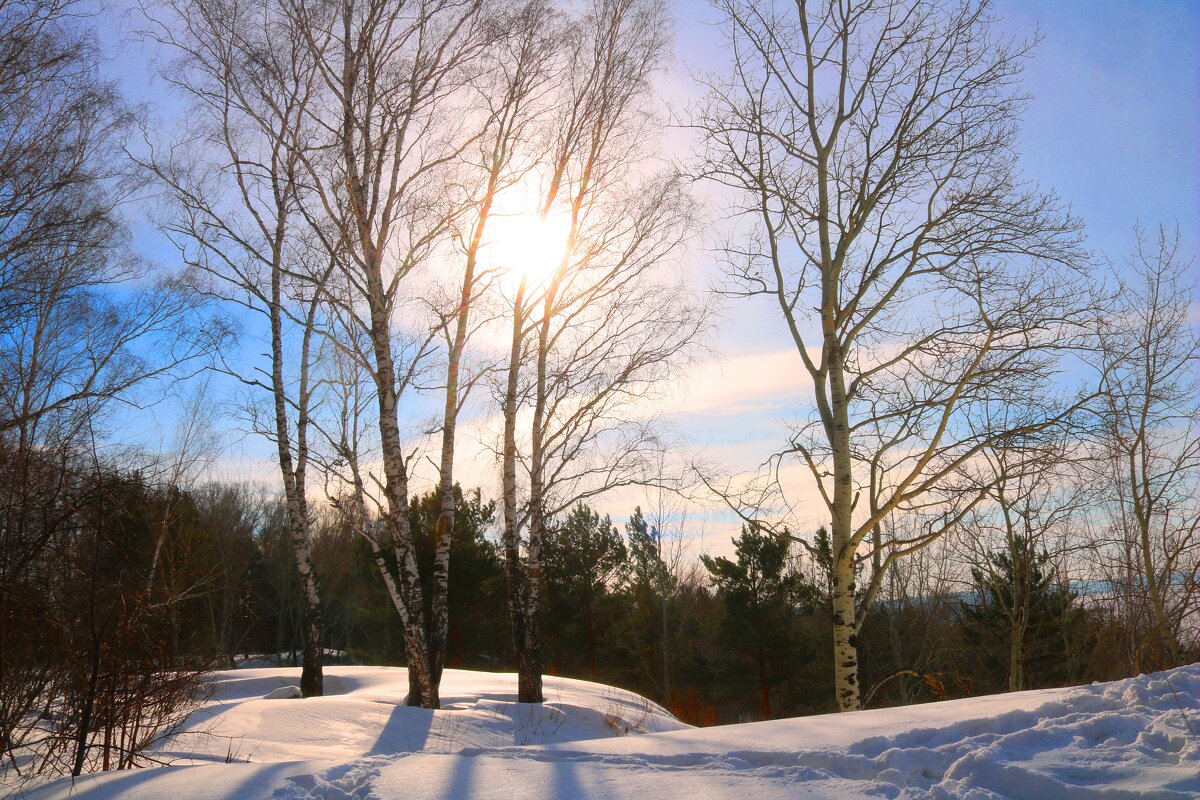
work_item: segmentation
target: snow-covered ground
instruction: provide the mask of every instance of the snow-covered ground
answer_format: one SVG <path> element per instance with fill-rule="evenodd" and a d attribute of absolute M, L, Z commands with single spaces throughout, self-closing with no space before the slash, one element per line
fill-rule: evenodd
<path fill-rule="evenodd" d="M 53 798 L 157 800 L 259 798 L 358 800 L 394 798 L 608 799 L 709 798 L 820 800 L 839 798 L 965 798 L 969 800 L 1167 799 L 1200 797 L 1200 664 L 1165 673 L 1078 688 L 1027 692 L 891 709 L 697 729 L 679 723 L 658 706 L 627 692 L 583 681 L 547 678 L 545 707 L 516 705 L 514 676 L 449 670 L 443 684 L 444 711 L 430 712 L 399 705 L 407 687 L 404 669 L 335 666 L 326 670 L 327 697 L 307 700 L 290 699 L 297 669 L 255 669 L 217 674 L 214 699 L 164 751 L 180 764 L 50 783 L 28 793 L 38 800 Z"/>

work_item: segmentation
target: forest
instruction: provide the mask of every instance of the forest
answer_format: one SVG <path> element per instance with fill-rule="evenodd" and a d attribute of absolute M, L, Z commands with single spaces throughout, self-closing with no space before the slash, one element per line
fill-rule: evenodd
<path fill-rule="evenodd" d="M 670 96 L 680 4 L 654 0 L 161 0 L 110 7 L 85 0 L 0 0 L 0 773 L 54 776 L 141 766 L 206 698 L 206 672 L 269 665 L 300 666 L 303 697 L 322 696 L 327 665 L 405 665 L 409 705 L 438 710 L 446 668 L 516 673 L 520 703 L 544 703 L 543 676 L 583 678 L 641 693 L 690 725 L 707 726 L 1117 680 L 1200 661 L 1200 344 L 1189 223 L 1145 221 L 1130 207 L 1125 252 L 1096 251 L 1071 203 L 1022 170 L 1023 71 L 1042 44 L 1006 33 L 986 0 L 712 0 L 721 55 Z M 689 378 L 737 330 L 781 344 L 795 388 L 772 419 L 773 441 L 736 464 L 681 430 Z M 150 51 L 162 109 L 131 101 L 102 35 L 119 16 Z M 220 468 L 235 450 L 256 468 L 240 478 Z M 759 445 L 738 425 L 719 434 Z"/>

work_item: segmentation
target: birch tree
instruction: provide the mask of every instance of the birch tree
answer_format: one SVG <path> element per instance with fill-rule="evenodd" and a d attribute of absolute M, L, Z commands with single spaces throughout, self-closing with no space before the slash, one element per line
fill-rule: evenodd
<path fill-rule="evenodd" d="M 1122 304 L 1101 340 L 1110 383 L 1104 397 L 1106 463 L 1112 495 L 1106 551 L 1126 578 L 1123 582 L 1129 605 L 1142 607 L 1150 621 L 1150 633 L 1131 647 L 1131 669 L 1174 667 L 1181 663 L 1180 637 L 1185 633 L 1184 619 L 1200 610 L 1200 406 L 1197 367 L 1200 362 L 1200 343 L 1193 326 L 1193 287 L 1189 279 L 1190 262 L 1183 256 L 1179 234 L 1163 228 L 1154 235 L 1138 230 L 1136 248 L 1128 264 L 1131 274 L 1121 289 Z"/>
<path fill-rule="evenodd" d="M 324 465 L 326 495 L 332 506 L 338 509 L 353 531 L 366 542 L 390 600 L 402 620 L 409 619 L 411 597 L 403 589 L 405 560 L 388 529 L 386 497 L 380 497 L 378 478 L 369 471 L 378 441 L 371 411 L 377 406 L 370 358 L 371 342 L 367 332 L 348 322 L 344 310 L 353 306 L 353 287 L 348 282 L 335 280 L 326 287 L 334 315 L 340 322 L 329 333 L 334 346 L 324 379 L 329 387 L 329 399 L 336 404 L 333 422 L 323 432 L 330 442 L 333 458 Z M 399 367 L 395 383 L 397 401 L 414 390 L 414 384 L 424 368 L 439 330 L 436 326 L 419 337 L 397 338 L 394 343 Z M 411 668 L 408 672 L 410 689 L 408 699 L 411 704 L 419 703 L 421 696 L 420 674 Z M 390 540 L 393 547 L 391 560 L 384 548 Z M 433 630 L 426 630 L 423 635 L 430 636 Z"/>
<path fill-rule="evenodd" d="M 646 404 L 649 396 L 680 365 L 703 328 L 703 315 L 681 288 L 663 280 L 659 270 L 682 245 L 691 224 L 691 207 L 678 179 L 644 174 L 646 142 L 654 137 L 650 77 L 662 66 L 667 44 L 665 10 L 661 3 L 638 0 L 599 0 L 575 21 L 548 163 L 537 192 L 539 219 L 561 219 L 561 255 L 546 275 L 518 264 L 504 265 L 522 275 L 512 303 L 512 335 L 502 402 L 504 428 L 501 449 L 506 571 L 522 702 L 542 702 L 540 638 L 541 545 L 548 521 L 576 503 L 609 490 L 651 479 L 661 441 Z M 517 437 L 521 409 L 529 409 L 527 435 Z M 519 499 L 519 477 L 527 488 L 527 500 Z M 521 530 L 528 531 L 521 551 Z"/>
<path fill-rule="evenodd" d="M 1005 40 L 995 31 L 987 1 L 911 0 L 776 3 L 771 0 L 717 0 L 733 61 L 727 74 L 713 78 L 694 120 L 701 135 L 700 171 L 730 203 L 734 235 L 722 252 L 732 295 L 772 306 L 813 389 L 811 417 L 795 426 L 786 445 L 773 455 L 764 474 L 768 502 L 747 505 L 730 491 L 723 492 L 748 519 L 788 513 L 796 487 L 779 478 L 797 461 L 827 522 L 832 545 L 835 700 L 839 711 L 860 707 L 857 635 L 891 565 L 955 528 L 988 495 L 990 479 L 977 465 L 981 452 L 1018 446 L 1067 422 L 1075 405 L 1055 383 L 1070 347 L 1080 345 L 1087 302 L 1077 224 L 1054 199 L 1021 178 L 1015 159 L 1022 96 L 1017 82 L 1031 44 Z M 869 565 L 865 587 L 854 584 L 857 565 Z M 886 525 L 897 515 L 913 518 L 901 526 Z"/>
<path fill-rule="evenodd" d="M 458 502 L 454 481 L 458 421 L 472 390 L 489 367 L 472 369 L 466 362 L 469 340 L 495 319 L 486 297 L 496 275 L 489 263 L 487 236 L 497 196 L 517 183 L 534 167 L 530 160 L 531 125 L 545 109 L 540 101 L 555 65 L 552 55 L 555 13 L 549 3 L 531 2 L 498 19 L 496 25 L 508 33 L 480 57 L 485 66 L 472 84 L 483 113 L 478 138 L 464 150 L 457 171 L 464 195 L 448 199 L 459 210 L 442 231 L 455 245 L 432 260 L 455 276 L 455 263 L 461 258 L 462 269 L 447 301 L 437 295 L 442 286 L 422 284 L 429 313 L 394 338 L 397 355 L 397 405 L 406 393 L 424 390 L 442 393 L 437 488 L 439 508 L 435 523 L 428 638 L 431 682 L 437 686 L 444 668 L 449 619 L 450 544 Z M 355 287 L 345 281 L 332 303 L 344 323 L 335 334 L 340 351 L 330 382 L 339 403 L 342 424 L 333 428 L 332 446 L 338 461 L 331 466 L 328 494 L 348 514 L 356 531 L 365 538 L 397 611 L 406 614 L 397 579 L 381 546 L 380 515 L 384 508 L 370 490 L 371 477 L 364 463 L 372 438 L 368 429 L 371 373 L 370 339 L 348 310 L 355 304 Z M 433 379 L 434 341 L 444 347 L 443 381 L 430 387 L 421 385 Z M 409 674 L 414 698 L 420 695 L 415 672 Z"/>
<path fill-rule="evenodd" d="M 490 311 L 479 309 L 494 275 L 484 255 L 497 196 L 533 168 L 528 150 L 532 123 L 545 108 L 542 99 L 555 65 L 556 12 L 551 3 L 535 0 L 508 8 L 490 10 L 488 42 L 471 58 L 470 79 L 457 92 L 456 107 L 470 119 L 459 131 L 461 138 L 445 141 L 444 159 L 431 164 L 413 160 L 414 179 L 431 181 L 420 203 L 442 203 L 442 214 L 430 214 L 421 222 L 427 235 L 409 242 L 411 261 L 403 270 L 410 271 L 423 264 L 441 269 L 458 279 L 447 301 L 440 298 L 443 282 L 424 279 L 410 295 L 421 295 L 428 314 L 409 313 L 393 335 L 393 359 L 397 371 L 395 402 L 398 408 L 406 391 L 442 391 L 437 489 L 439 499 L 426 635 L 430 682 L 436 689 L 444 668 L 449 619 L 450 544 L 458 504 L 454 486 L 457 422 L 471 391 L 485 371 L 465 367 L 468 342 L 490 319 Z M 408 613 L 400 588 L 404 581 L 391 571 L 378 538 L 381 532 L 374 517 L 386 504 L 375 503 L 361 457 L 368 438 L 360 382 L 373 373 L 374 345 L 355 305 L 361 302 L 361 282 L 347 277 L 332 302 L 342 323 L 337 335 L 344 356 L 333 379 L 345 414 L 334 444 L 342 471 L 333 493 L 338 504 L 348 500 L 356 530 L 367 539 L 374 560 L 403 619 Z M 435 340 L 444 347 L 444 382 L 428 387 Z M 410 697 L 422 695 L 419 671 L 410 670 Z M 392 314 L 399 316 L 402 294 L 396 286 Z M 453 181 L 431 177 L 440 172 L 453 175 Z M 418 182 L 401 203 L 420 192 Z M 413 114 L 432 113 L 432 107 Z M 345 275 L 355 274 L 351 264 Z"/>
<path fill-rule="evenodd" d="M 399 380 L 407 371 L 398 362 L 395 342 L 406 279 L 442 243 L 455 214 L 446 199 L 450 173 L 463 153 L 481 134 L 465 101 L 464 88 L 479 68 L 479 56 L 493 36 L 492 16 L 482 2 L 361 0 L 327 3 L 287 2 L 288 17 L 303 31 L 310 58 L 317 67 L 321 100 L 307 111 L 317 133 L 299 151 L 314 199 L 314 214 L 330 224 L 314 226 L 350 294 L 336 307 L 340 325 L 351 332 L 348 342 L 365 335 L 370 345 L 363 354 L 373 385 L 383 477 L 380 488 L 386 500 L 385 523 L 399 570 L 397 578 L 411 681 L 409 703 L 435 709 L 438 705 L 431 642 L 407 512 L 412 466 L 403 446 Z"/>
<path fill-rule="evenodd" d="M 467 150 L 465 170 L 469 180 L 476 178 L 457 234 L 464 261 L 460 289 L 455 303 L 441 321 L 447 351 L 438 478 L 439 514 L 436 522 L 433 579 L 431 653 L 433 682 L 438 684 L 445 662 L 448 627 L 448 588 L 451 539 L 457 507 L 454 479 L 457 421 L 469 392 L 483 373 L 463 377 L 463 360 L 470 335 L 489 320 L 472 317 L 472 309 L 479 304 L 495 276 L 485 263 L 489 228 L 499 194 L 514 187 L 537 166 L 529 157 L 537 123 L 546 112 L 550 85 L 559 68 L 557 36 L 563 31 L 553 4 L 536 0 L 516 6 L 496 23 L 505 33 L 486 55 L 479 88 L 479 101 L 486 110 L 486 130 L 475 147 L 474 158 Z"/>
<path fill-rule="evenodd" d="M 292 547 L 304 595 L 304 644 L 301 691 L 305 697 L 322 695 L 323 627 L 319 587 L 313 570 L 307 476 L 311 458 L 310 437 L 317 388 L 312 371 L 321 340 L 323 288 L 331 269 L 329 259 L 314 259 L 310 228 L 300 209 L 302 180 L 298 143 L 307 136 L 306 108 L 313 98 L 316 68 L 299 29 L 271 3 L 188 2 L 167 5 L 170 16 L 153 26 L 152 33 L 175 55 L 164 77 L 189 100 L 192 114 L 185 136 L 145 164 L 168 194 L 177 213 L 162 224 L 188 262 L 210 278 L 203 285 L 206 292 L 251 314 L 255 324 L 264 326 L 269 343 L 268 365 L 246 368 L 224 361 L 221 369 L 269 398 L 268 410 L 251 407 L 251 427 L 274 442 L 283 487 Z"/>

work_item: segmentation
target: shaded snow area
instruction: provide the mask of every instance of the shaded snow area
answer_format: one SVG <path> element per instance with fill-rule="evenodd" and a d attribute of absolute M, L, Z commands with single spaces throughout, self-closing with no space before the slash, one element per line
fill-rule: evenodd
<path fill-rule="evenodd" d="M 1200 664 L 1136 679 L 1069 689 L 1035 691 L 883 710 L 696 729 L 681 724 L 656 705 L 628 692 L 581 681 L 547 678 L 545 707 L 516 705 L 514 676 L 449 670 L 443 685 L 444 710 L 432 712 L 400 706 L 407 680 L 403 669 L 332 667 L 326 673 L 327 697 L 311 700 L 290 699 L 297 669 L 257 669 L 217 674 L 214 699 L 164 751 L 186 764 L 53 782 L 30 792 L 32 799 L 282 798 L 286 800 L 379 800 L 409 798 L 532 800 L 536 798 L 766 798 L 812 799 L 875 798 L 998 800 L 1200 798 Z"/>

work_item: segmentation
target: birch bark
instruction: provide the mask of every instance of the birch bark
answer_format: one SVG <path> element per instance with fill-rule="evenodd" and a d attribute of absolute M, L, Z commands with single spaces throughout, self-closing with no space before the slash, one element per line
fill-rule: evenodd
<path fill-rule="evenodd" d="M 1082 344 L 1094 307 L 1087 293 L 1070 293 L 1086 270 L 1077 223 L 1053 198 L 1028 190 L 1012 156 L 1021 101 L 1015 85 L 1030 46 L 998 42 L 982 6 L 953 6 L 922 0 L 828 4 L 766 0 L 720 0 L 724 29 L 733 57 L 729 74 L 710 81 L 710 96 L 696 116 L 706 142 L 697 172 L 741 198 L 731 215 L 754 230 L 723 248 L 733 296 L 771 301 L 812 386 L 811 411 L 745 490 L 720 491 L 732 507 L 755 524 L 794 491 L 780 482 L 783 463 L 796 458 L 805 469 L 830 521 L 835 707 L 848 711 L 861 705 L 857 634 L 893 563 L 935 541 L 990 495 L 971 469 L 985 450 L 1062 427 L 1084 404 L 1052 401 L 1047 379 L 1073 343 Z M 901 517 L 918 521 L 922 534 L 909 538 L 883 537 L 883 523 Z M 1000 394 L 1012 399 L 1008 415 L 991 406 Z M 871 565 L 865 587 L 856 585 L 856 566 Z"/>
<path fill-rule="evenodd" d="M 301 190 L 298 174 L 306 111 L 314 92 L 314 64 L 302 57 L 304 33 L 274 7 L 253 4 L 217 10 L 203 0 L 166 4 L 176 18 L 157 27 L 155 34 L 179 56 L 179 64 L 163 72 L 166 79 L 192 99 L 194 135 L 207 137 L 222 153 L 210 162 L 182 147 L 170 150 L 170 161 L 143 164 L 172 194 L 179 216 L 165 225 L 188 262 L 217 280 L 206 290 L 224 301 L 266 317 L 270 332 L 269 369 L 222 364 L 223 370 L 251 387 L 271 393 L 269 421 L 252 420 L 257 430 L 274 441 L 284 494 L 292 548 L 303 591 L 303 645 L 302 694 L 307 697 L 322 694 L 323 629 L 320 593 L 313 567 L 307 490 L 314 384 L 311 373 L 323 286 L 331 268 L 311 264 L 296 246 L 303 221 L 298 214 Z M 299 334 L 299 354 L 293 362 L 286 339 Z"/>
<path fill-rule="evenodd" d="M 525 299 L 526 282 L 521 280 L 513 306 L 513 322 L 503 407 L 504 424 L 502 454 L 502 482 L 504 525 L 503 538 L 508 609 L 513 638 L 514 652 L 518 655 L 519 673 L 527 669 L 525 628 L 526 616 L 525 582 L 520 553 L 521 508 L 518 502 L 516 429 L 519 406 L 519 381 L 525 335 Z"/>

